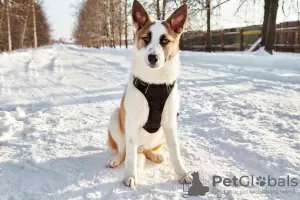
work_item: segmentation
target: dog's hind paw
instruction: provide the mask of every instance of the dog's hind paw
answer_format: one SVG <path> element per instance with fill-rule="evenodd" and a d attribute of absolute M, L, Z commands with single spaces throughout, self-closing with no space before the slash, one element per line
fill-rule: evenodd
<path fill-rule="evenodd" d="M 164 159 L 163 155 L 156 153 L 151 150 L 152 151 L 148 151 L 146 154 L 146 157 L 153 162 L 157 163 L 161 163 L 165 160 Z"/>
<path fill-rule="evenodd" d="M 164 161 L 164 157 L 160 154 L 157 154 L 156 157 L 157 161 L 156 159 L 156 163 L 160 163 Z"/>
<path fill-rule="evenodd" d="M 108 160 L 108 162 L 107 167 L 111 168 L 115 168 L 118 167 L 124 160 L 125 158 L 126 157 L 120 154 L 117 154 L 117 155 Z"/>

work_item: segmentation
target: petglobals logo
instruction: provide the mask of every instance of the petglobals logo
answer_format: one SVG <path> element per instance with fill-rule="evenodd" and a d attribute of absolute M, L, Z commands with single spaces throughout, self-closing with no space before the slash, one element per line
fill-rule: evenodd
<path fill-rule="evenodd" d="M 285 176 L 286 177 L 275 178 L 270 175 L 266 176 L 253 176 L 255 175 L 248 176 L 244 176 L 238 177 L 234 176 L 231 178 L 226 177 L 226 178 L 222 177 L 218 175 L 214 175 L 212 178 L 212 186 L 216 187 L 217 186 L 221 184 L 225 186 L 226 187 L 237 187 L 241 186 L 246 187 L 252 187 L 256 186 L 261 187 L 273 187 L 277 186 L 284 187 L 295 187 L 299 185 L 298 180 L 298 179 L 294 177 L 290 177 L 289 175 Z"/>

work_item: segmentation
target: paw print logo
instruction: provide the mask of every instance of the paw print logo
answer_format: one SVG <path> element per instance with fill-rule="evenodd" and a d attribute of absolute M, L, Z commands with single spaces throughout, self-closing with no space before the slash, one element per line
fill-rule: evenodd
<path fill-rule="evenodd" d="M 266 181 L 265 177 L 262 177 L 260 176 L 255 179 L 257 180 L 256 183 L 257 185 L 262 186 L 266 185 Z"/>

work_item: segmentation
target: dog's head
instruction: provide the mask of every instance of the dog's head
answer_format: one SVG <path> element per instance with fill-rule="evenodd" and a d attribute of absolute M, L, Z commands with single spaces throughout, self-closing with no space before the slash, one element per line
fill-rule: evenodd
<path fill-rule="evenodd" d="M 163 21 L 154 20 L 137 0 L 135 0 L 133 4 L 132 11 L 132 15 L 133 23 L 135 34 L 135 42 L 136 52 L 139 56 L 143 58 L 142 61 L 146 66 L 150 68 L 157 69 L 162 68 L 167 61 L 171 59 L 178 54 L 179 48 L 179 42 L 181 34 L 182 34 L 187 17 L 188 9 L 187 5 L 185 4 L 178 8 L 167 20 Z"/>

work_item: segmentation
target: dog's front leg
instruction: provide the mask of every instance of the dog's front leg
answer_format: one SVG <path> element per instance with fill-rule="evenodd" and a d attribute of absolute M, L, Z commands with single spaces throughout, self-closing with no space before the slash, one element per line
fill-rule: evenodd
<path fill-rule="evenodd" d="M 131 125 L 135 123 L 126 123 L 125 128 L 126 126 L 126 149 L 125 168 L 125 172 L 123 182 L 125 186 L 129 187 L 134 188 L 137 180 L 137 148 L 138 144 L 139 128 L 133 126 Z"/>
<path fill-rule="evenodd" d="M 168 148 L 170 156 L 170 159 L 173 165 L 176 175 L 180 178 L 181 182 L 190 183 L 192 182 L 192 177 L 184 167 L 181 160 L 180 155 L 180 150 L 177 137 L 177 124 L 176 122 L 171 125 L 165 125 L 163 126 L 163 130 Z"/>

